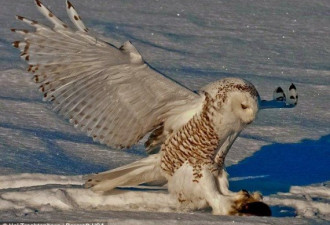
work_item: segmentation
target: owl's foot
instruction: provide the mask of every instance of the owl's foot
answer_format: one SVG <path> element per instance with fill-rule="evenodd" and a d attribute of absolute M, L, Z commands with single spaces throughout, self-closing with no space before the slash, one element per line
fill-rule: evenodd
<path fill-rule="evenodd" d="M 246 215 L 263 216 L 271 216 L 271 211 L 268 205 L 267 205 L 261 201 L 262 199 L 262 195 L 258 192 L 249 193 L 249 192 L 245 190 L 241 190 L 241 191 L 237 193 L 234 197 L 234 205 L 231 211 L 230 212 L 231 215 L 238 215 L 242 216 Z"/>

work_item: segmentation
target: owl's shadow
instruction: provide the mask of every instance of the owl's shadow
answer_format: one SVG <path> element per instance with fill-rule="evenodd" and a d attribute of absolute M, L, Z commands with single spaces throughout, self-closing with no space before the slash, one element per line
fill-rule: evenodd
<path fill-rule="evenodd" d="M 242 189 L 246 189 L 250 191 L 261 191 L 265 195 L 274 194 L 278 192 L 288 192 L 291 186 L 297 185 L 301 186 L 324 182 L 330 180 L 330 169 L 329 165 L 330 159 L 330 133 L 329 135 L 323 136 L 318 140 L 305 139 L 298 143 L 287 143 L 283 144 L 277 143 L 264 146 L 258 151 L 250 157 L 243 160 L 239 163 L 228 167 L 227 170 L 231 177 L 256 177 L 253 179 L 243 179 L 230 181 L 230 190 L 237 191 Z"/>

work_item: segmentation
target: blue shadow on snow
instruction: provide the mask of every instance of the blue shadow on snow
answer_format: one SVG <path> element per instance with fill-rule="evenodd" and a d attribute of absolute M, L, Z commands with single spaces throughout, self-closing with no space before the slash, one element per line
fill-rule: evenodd
<path fill-rule="evenodd" d="M 291 186 L 301 186 L 324 182 L 330 180 L 330 134 L 320 138 L 319 140 L 315 140 L 305 139 L 298 143 L 284 143 L 286 144 L 275 143 L 270 145 L 264 146 L 252 156 L 245 159 L 236 165 L 229 166 L 227 170 L 231 177 L 265 176 L 259 178 L 234 181 L 230 181 L 230 190 L 237 191 L 242 189 L 246 189 L 250 191 L 260 191 L 265 195 L 274 194 L 278 192 L 288 192 Z"/>

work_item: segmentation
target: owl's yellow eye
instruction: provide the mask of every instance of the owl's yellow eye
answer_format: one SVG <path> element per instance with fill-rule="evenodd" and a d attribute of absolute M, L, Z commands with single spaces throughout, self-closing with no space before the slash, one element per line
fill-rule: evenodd
<path fill-rule="evenodd" d="M 242 109 L 247 109 L 249 107 L 247 105 L 241 104 Z"/>

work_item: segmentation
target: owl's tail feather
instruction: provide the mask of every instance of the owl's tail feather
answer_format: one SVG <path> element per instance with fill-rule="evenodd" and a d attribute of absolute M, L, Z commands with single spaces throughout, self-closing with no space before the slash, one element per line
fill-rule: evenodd
<path fill-rule="evenodd" d="M 124 166 L 97 174 L 94 174 L 87 177 L 87 181 L 85 183 L 85 188 L 90 188 L 94 191 L 109 191 L 117 187 L 128 186 L 135 186 L 140 184 L 145 183 L 163 180 L 165 179 L 161 174 L 160 162 L 160 158 L 159 154 L 155 154 L 143 159 Z"/>

